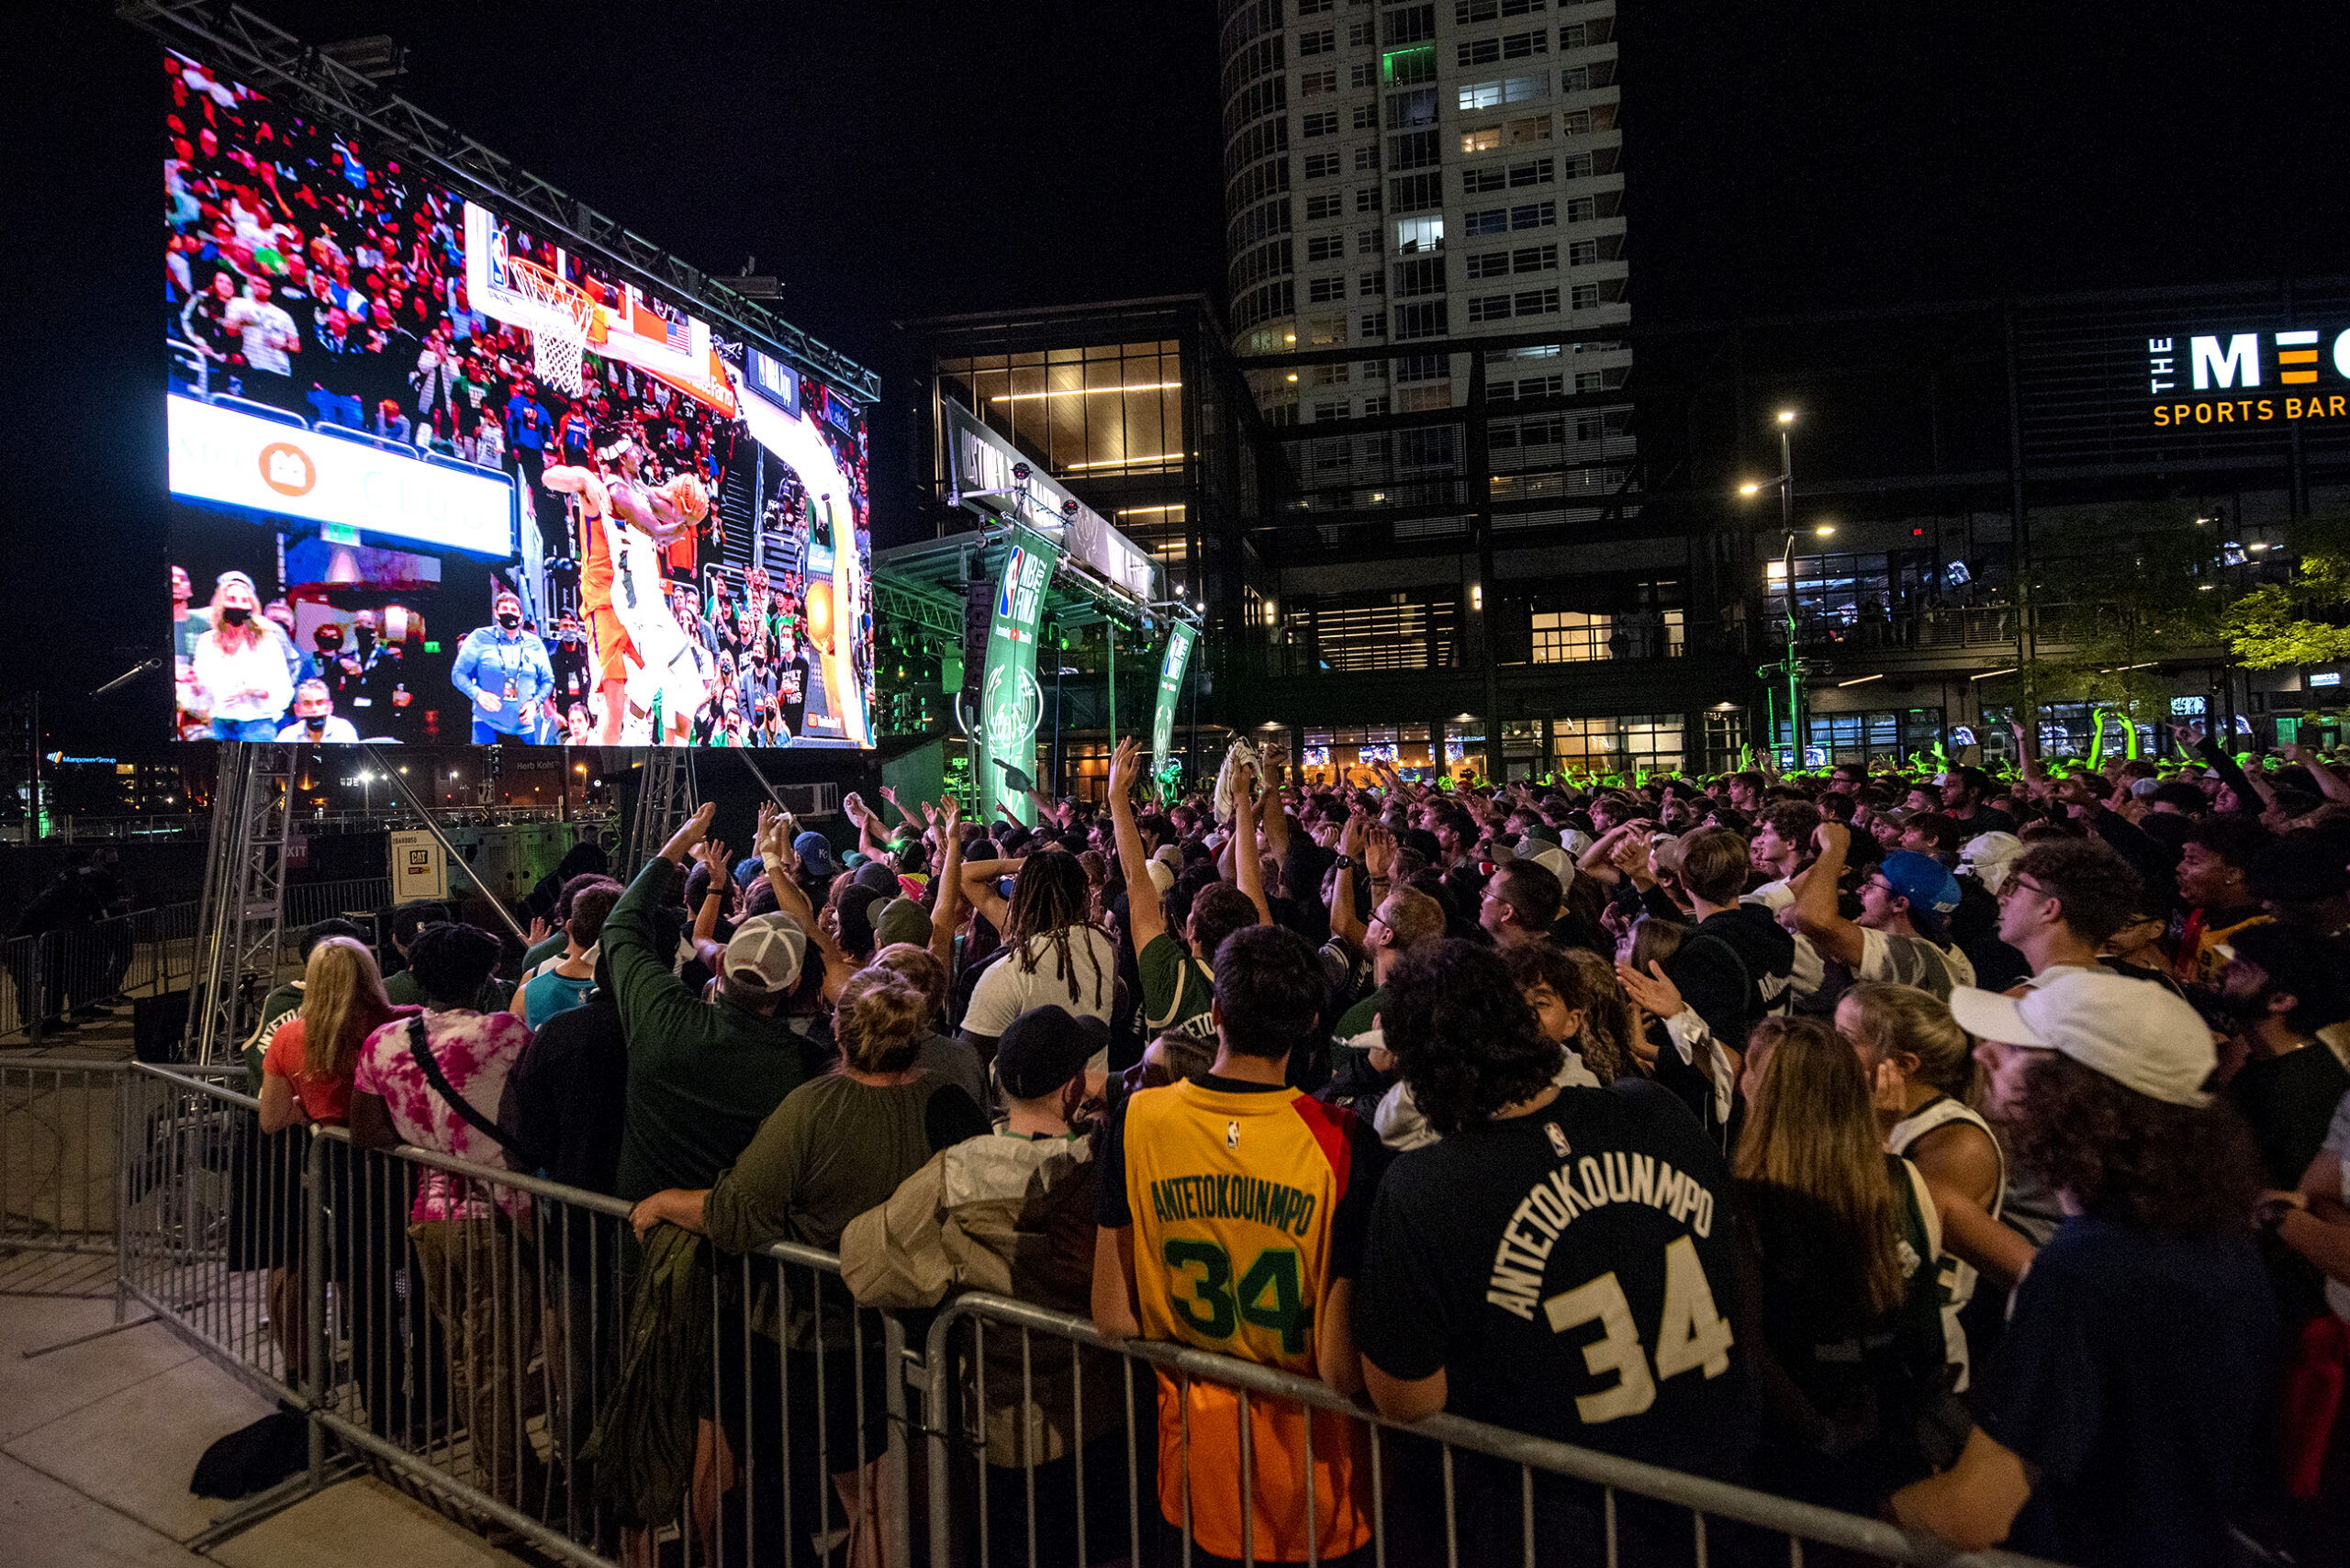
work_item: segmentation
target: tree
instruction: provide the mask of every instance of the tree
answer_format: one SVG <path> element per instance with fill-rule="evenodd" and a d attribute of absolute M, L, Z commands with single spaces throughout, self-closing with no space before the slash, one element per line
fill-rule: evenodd
<path fill-rule="evenodd" d="M 2065 509 L 2036 515 L 2031 587 L 2035 633 L 2019 663 L 2020 715 L 2052 702 L 2077 701 L 2118 711 L 2135 727 L 2168 718 L 2169 684 L 2157 666 L 2162 661 L 2216 655 L 2224 630 L 2218 559 L 2220 543 L 2188 504 L 2157 503 Z"/>
<path fill-rule="evenodd" d="M 2249 667 L 2270 668 L 2292 665 L 2329 663 L 2350 657 L 2350 513 L 2339 509 L 2300 520 L 2287 529 L 2287 548 L 2298 558 L 2290 583 L 2262 585 L 2229 605 L 2224 620 L 2224 633 L 2237 660 Z"/>

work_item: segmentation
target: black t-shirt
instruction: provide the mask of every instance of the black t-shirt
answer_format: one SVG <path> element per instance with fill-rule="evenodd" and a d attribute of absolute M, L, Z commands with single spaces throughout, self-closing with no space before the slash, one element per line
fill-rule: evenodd
<path fill-rule="evenodd" d="M 2011 1550 L 2093 1567 L 2178 1568 L 2229 1561 L 2227 1518 L 2266 1447 L 2258 1428 L 2278 1349 L 2276 1312 L 2265 1271 L 2248 1234 L 2209 1240 L 2171 1237 L 2090 1216 L 2065 1219 L 2017 1289 L 2005 1338 L 1975 1385 L 1974 1410 L 1984 1430 L 2035 1468 L 2034 1490 L 2007 1544 Z"/>
<path fill-rule="evenodd" d="M 1382 1182 L 1354 1316 L 1362 1355 L 1388 1376 L 1415 1381 L 1445 1371 L 1449 1413 L 1696 1474 L 1737 1481 L 1747 1472 L 1757 1418 L 1747 1353 L 1731 1334 L 1740 1304 L 1729 1176 L 1722 1156 L 1670 1092 L 1629 1081 L 1606 1089 L 1566 1088 L 1542 1111 L 1471 1129 L 1401 1157 Z"/>

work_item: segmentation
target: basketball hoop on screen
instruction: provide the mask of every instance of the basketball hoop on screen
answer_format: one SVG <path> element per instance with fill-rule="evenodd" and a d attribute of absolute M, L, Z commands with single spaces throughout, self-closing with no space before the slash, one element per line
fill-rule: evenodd
<path fill-rule="evenodd" d="M 545 318 L 532 328 L 534 370 L 543 382 L 569 397 L 577 398 L 584 392 L 583 358 L 598 308 L 590 295 L 545 268 L 520 257 L 503 257 L 504 285 L 510 292 L 541 308 Z"/>

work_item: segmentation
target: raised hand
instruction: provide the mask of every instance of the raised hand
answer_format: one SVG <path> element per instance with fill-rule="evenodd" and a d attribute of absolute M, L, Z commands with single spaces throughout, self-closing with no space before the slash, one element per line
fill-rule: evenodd
<path fill-rule="evenodd" d="M 1650 974 L 1644 975 L 1628 964 L 1619 963 L 1617 968 L 1617 978 L 1633 1003 L 1651 1016 L 1662 1020 L 1676 1016 L 1686 1005 L 1676 986 L 1666 977 L 1661 961 L 1651 960 Z"/>
<path fill-rule="evenodd" d="M 730 862 L 727 848 L 722 841 L 709 840 L 692 847 L 691 857 L 709 869 L 712 891 L 723 891 Z"/>
<path fill-rule="evenodd" d="M 682 864 L 693 848 L 704 840 L 715 812 L 715 802 L 706 802 L 698 809 L 677 832 L 660 852 L 663 857 Z"/>
<path fill-rule="evenodd" d="M 1109 800 L 1113 805 L 1130 801 L 1132 791 L 1140 766 L 1140 747 L 1136 739 L 1130 736 L 1119 741 L 1113 751 L 1108 779 Z"/>

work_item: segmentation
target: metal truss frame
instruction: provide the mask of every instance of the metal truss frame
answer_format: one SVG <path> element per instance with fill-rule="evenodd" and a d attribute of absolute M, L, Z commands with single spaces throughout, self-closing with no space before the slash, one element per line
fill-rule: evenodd
<path fill-rule="evenodd" d="M 691 751 L 684 747 L 656 746 L 644 750 L 637 799 L 629 844 L 629 872 L 630 876 L 661 850 L 696 808 Z"/>
<path fill-rule="evenodd" d="M 275 978 L 281 936 L 291 777 L 291 748 L 274 744 L 221 742 L 207 865 L 199 913 L 197 967 L 183 1054 L 202 1064 L 225 1063 L 234 1058 L 244 1044 L 248 981 L 259 980 L 263 993 Z"/>
<path fill-rule="evenodd" d="M 588 250 L 645 286 L 715 319 L 869 406 L 880 398 L 879 376 L 730 286 L 725 278 L 693 267 L 400 96 L 269 21 L 227 0 L 121 0 L 116 15 L 173 48 L 235 71 L 240 78 L 325 119 L 363 130 L 375 142 L 435 169 L 441 177 L 513 218 L 525 218 Z"/>

